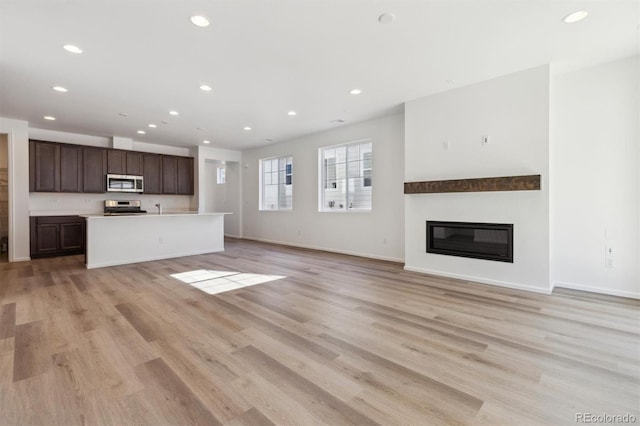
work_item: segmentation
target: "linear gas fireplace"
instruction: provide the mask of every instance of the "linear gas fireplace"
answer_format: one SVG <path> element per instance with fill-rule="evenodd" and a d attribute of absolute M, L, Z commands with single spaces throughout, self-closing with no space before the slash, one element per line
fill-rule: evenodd
<path fill-rule="evenodd" d="M 513 224 L 474 223 L 460 222 L 427 221 L 427 253 L 432 253 L 455 256 L 483 259 L 513 263 Z"/>

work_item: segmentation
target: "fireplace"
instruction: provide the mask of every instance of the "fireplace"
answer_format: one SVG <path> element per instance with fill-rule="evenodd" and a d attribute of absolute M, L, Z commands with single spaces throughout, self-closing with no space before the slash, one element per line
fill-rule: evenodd
<path fill-rule="evenodd" d="M 427 233 L 426 252 L 431 253 L 490 260 L 513 263 L 513 224 L 474 223 L 464 222 L 453 222 L 427 221 Z"/>

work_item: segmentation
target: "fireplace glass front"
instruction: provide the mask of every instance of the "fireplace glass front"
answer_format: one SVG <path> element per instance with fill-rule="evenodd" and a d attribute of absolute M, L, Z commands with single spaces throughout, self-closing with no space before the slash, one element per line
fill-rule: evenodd
<path fill-rule="evenodd" d="M 513 263 L 513 224 L 476 223 L 460 222 L 427 221 L 427 253 L 431 253 L 447 255 L 483 259 Z"/>

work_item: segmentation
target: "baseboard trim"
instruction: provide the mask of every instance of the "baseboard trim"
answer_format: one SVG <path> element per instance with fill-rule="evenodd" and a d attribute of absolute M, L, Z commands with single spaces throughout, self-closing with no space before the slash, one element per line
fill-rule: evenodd
<path fill-rule="evenodd" d="M 10 259 L 7 261 L 11 263 L 16 262 L 21 262 L 33 260 L 29 257 L 21 257 L 19 258 Z"/>
<path fill-rule="evenodd" d="M 281 245 L 295 247 L 341 254 L 387 261 L 398 263 L 404 263 L 404 259 L 384 256 L 381 256 L 365 253 L 350 251 L 335 249 L 310 245 L 300 244 L 283 241 L 272 240 L 252 237 L 243 236 L 238 238 L 248 240 Z"/>
<path fill-rule="evenodd" d="M 552 290 L 543 288 L 513 283 L 473 276 L 452 273 L 424 268 L 405 266 L 404 269 L 408 271 L 423 273 L 433 275 L 446 277 L 492 285 L 502 287 L 538 293 L 547 295 L 551 294 Z"/>
<path fill-rule="evenodd" d="M 640 293 L 635 293 L 631 292 L 605 288 L 588 286 L 574 283 L 562 282 L 554 282 L 554 286 L 556 287 L 569 289 L 582 291 L 615 296 L 636 299 L 640 299 Z"/>

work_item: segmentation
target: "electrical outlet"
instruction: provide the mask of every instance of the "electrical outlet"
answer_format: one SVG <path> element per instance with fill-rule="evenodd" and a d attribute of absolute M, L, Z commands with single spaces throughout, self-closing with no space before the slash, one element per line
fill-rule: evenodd
<path fill-rule="evenodd" d="M 614 268 L 615 266 L 615 259 L 612 257 L 607 257 L 605 260 L 605 266 L 608 268 Z"/>

